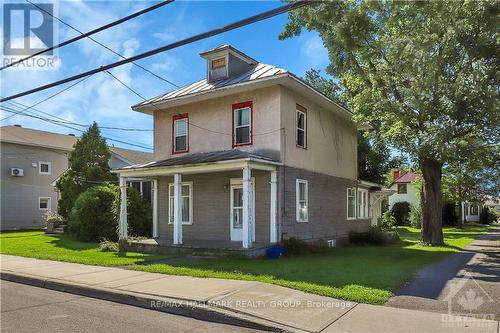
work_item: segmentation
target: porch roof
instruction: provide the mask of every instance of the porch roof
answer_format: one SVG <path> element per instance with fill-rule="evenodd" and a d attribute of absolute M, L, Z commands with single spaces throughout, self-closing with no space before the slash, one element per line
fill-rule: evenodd
<path fill-rule="evenodd" d="M 117 173 L 129 174 L 135 172 L 141 172 L 168 169 L 172 171 L 182 169 L 185 171 L 201 171 L 206 169 L 208 171 L 205 167 L 209 167 L 215 171 L 221 168 L 221 164 L 229 167 L 233 164 L 240 162 L 248 163 L 249 162 L 272 166 L 274 170 L 276 165 L 281 165 L 282 163 L 276 160 L 263 155 L 236 149 L 230 150 L 187 154 L 180 156 L 158 161 L 154 161 L 147 163 L 128 166 L 113 171 Z M 199 167 L 204 167 L 203 169 L 199 169 Z"/>

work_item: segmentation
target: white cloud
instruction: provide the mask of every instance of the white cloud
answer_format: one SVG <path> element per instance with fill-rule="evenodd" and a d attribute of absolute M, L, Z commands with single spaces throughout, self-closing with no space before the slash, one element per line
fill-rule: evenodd
<path fill-rule="evenodd" d="M 304 33 L 299 40 L 303 45 L 301 51 L 307 61 L 306 63 L 309 68 L 319 68 L 321 69 L 325 67 L 329 64 L 328 52 L 324 45 L 322 40 L 318 33 Z"/>

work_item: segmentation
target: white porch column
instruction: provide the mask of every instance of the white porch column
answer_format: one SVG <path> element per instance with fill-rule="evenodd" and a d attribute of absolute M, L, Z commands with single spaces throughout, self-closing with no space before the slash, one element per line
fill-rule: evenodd
<path fill-rule="evenodd" d="M 277 219 L 277 170 L 271 172 L 270 191 L 270 242 L 275 244 L 278 240 Z"/>
<path fill-rule="evenodd" d="M 152 182 L 152 192 L 153 190 L 152 197 L 153 204 L 152 211 L 152 218 L 153 228 L 152 232 L 153 238 L 158 238 L 158 181 L 159 180 L 155 179 Z"/>
<path fill-rule="evenodd" d="M 119 180 L 120 194 L 121 194 L 120 209 L 119 232 L 119 239 L 122 240 L 126 240 L 128 236 L 127 230 L 128 226 L 127 225 L 127 189 L 126 178 L 120 176 Z"/>
<path fill-rule="evenodd" d="M 179 245 L 183 243 L 182 236 L 182 213 L 181 206 L 182 200 L 181 202 L 182 179 L 181 174 L 174 174 L 174 201 L 173 214 L 174 218 L 173 225 L 173 234 L 174 232 L 173 238 L 173 242 L 175 245 Z"/>
<path fill-rule="evenodd" d="M 251 183 L 251 170 L 248 165 L 243 168 L 243 180 L 242 184 L 243 196 L 242 236 L 242 248 L 250 248 L 252 244 L 252 220 L 251 222 L 252 216 L 253 206 Z"/>

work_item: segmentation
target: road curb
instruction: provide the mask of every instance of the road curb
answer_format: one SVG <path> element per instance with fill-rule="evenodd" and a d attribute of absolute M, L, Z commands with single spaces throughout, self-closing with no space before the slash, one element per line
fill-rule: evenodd
<path fill-rule="evenodd" d="M 0 271 L 0 279 L 2 280 L 24 284 L 47 289 L 69 293 L 143 308 L 192 318 L 207 321 L 273 332 L 292 332 L 291 328 L 285 327 L 273 322 L 270 322 L 259 318 L 213 306 L 206 302 L 195 302 L 171 298 L 120 291 L 113 289 L 99 287 L 80 284 L 54 279 L 48 279 L 31 275 L 2 271 Z"/>

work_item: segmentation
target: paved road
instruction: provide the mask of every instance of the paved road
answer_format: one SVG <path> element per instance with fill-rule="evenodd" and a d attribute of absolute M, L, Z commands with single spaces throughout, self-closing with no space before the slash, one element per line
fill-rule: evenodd
<path fill-rule="evenodd" d="M 492 231 L 479 237 L 469 246 L 464 250 L 449 257 L 442 261 L 424 268 L 417 276 L 415 280 L 398 291 L 397 295 L 389 300 L 386 305 L 394 307 L 476 316 L 486 315 L 500 320 L 500 226 Z"/>
<path fill-rule="evenodd" d="M 258 331 L 240 327 L 202 321 L 194 319 L 96 299 L 4 281 L 0 281 L 1 303 L 1 332 L 121 332 L 188 332 L 193 333 L 200 332 L 242 332 L 249 333 Z"/>

